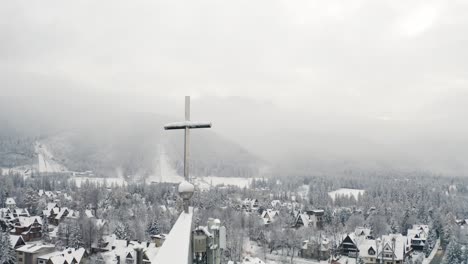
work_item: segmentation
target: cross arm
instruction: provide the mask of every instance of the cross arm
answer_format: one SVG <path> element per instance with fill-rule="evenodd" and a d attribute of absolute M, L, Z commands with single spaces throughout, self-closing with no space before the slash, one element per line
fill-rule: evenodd
<path fill-rule="evenodd" d="M 185 128 L 193 129 L 200 128 L 211 128 L 211 123 L 207 122 L 200 122 L 188 121 L 184 121 L 182 122 L 177 122 L 166 124 L 164 127 L 165 130 L 186 129 Z"/>

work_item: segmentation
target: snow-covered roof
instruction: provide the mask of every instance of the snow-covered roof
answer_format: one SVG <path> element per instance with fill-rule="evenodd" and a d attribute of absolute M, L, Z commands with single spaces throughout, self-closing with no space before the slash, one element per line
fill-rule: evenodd
<path fill-rule="evenodd" d="M 117 262 L 116 260 L 118 256 L 121 260 L 125 260 L 128 256 L 136 260 L 136 254 L 135 249 L 139 248 L 143 250 L 144 257 L 150 261 L 156 258 L 160 248 L 157 248 L 155 243 L 144 242 L 130 241 L 116 239 L 115 235 L 113 235 L 104 237 L 104 239 L 108 244 L 104 249 L 108 251 L 102 254 L 103 260 L 105 264 L 116 264 Z"/>
<path fill-rule="evenodd" d="M 279 200 L 275 200 L 271 201 L 271 206 L 276 207 L 277 206 L 281 206 L 281 201 Z"/>
<path fill-rule="evenodd" d="M 358 244 L 359 256 L 365 258 L 369 257 L 373 257 L 375 258 L 377 257 L 378 247 L 377 249 L 378 244 L 377 244 L 376 240 L 366 239 L 362 239 Z M 374 254 L 370 254 L 368 253 L 372 253 L 372 250 Z"/>
<path fill-rule="evenodd" d="M 16 205 L 16 203 L 14 199 L 10 197 L 8 199 L 7 197 L 5 204 L 8 205 Z"/>
<path fill-rule="evenodd" d="M 23 227 L 28 227 L 32 225 L 36 221 L 40 224 L 42 225 L 42 219 L 38 216 L 34 216 L 32 217 L 20 217 L 18 218 L 19 222 L 19 225 Z"/>
<path fill-rule="evenodd" d="M 10 240 L 11 246 L 12 248 L 16 248 L 17 244 L 21 241 L 22 241 L 24 245 L 25 244 L 23 239 L 22 236 L 18 235 L 10 235 Z"/>
<path fill-rule="evenodd" d="M 275 217 L 279 215 L 279 211 L 270 209 L 268 209 L 263 211 L 261 217 L 265 220 L 269 220 L 273 221 Z"/>
<path fill-rule="evenodd" d="M 17 208 L 13 209 L 5 208 L 0 208 L 0 217 L 3 216 L 3 217 L 8 219 L 11 220 L 21 216 L 23 217 L 27 217 L 30 216 L 30 215 L 27 209 Z"/>
<path fill-rule="evenodd" d="M 94 216 L 92 212 L 92 211 L 87 209 L 86 211 L 85 209 L 85 213 L 86 217 L 91 218 L 95 217 Z"/>
<path fill-rule="evenodd" d="M 55 247 L 54 245 L 48 244 L 29 244 L 16 249 L 16 251 L 18 251 L 28 253 L 33 253 L 46 249 L 54 249 Z"/>
<path fill-rule="evenodd" d="M 370 236 L 371 232 L 371 229 L 366 227 L 356 227 L 355 230 L 355 235 L 358 236 L 366 236 L 364 237 Z"/>
<path fill-rule="evenodd" d="M 155 259 L 150 260 L 152 264 L 166 263 L 179 264 L 185 264 L 189 261 L 191 249 L 191 229 L 193 218 L 193 208 L 189 208 L 189 213 L 182 212 L 167 237 L 164 243 L 160 249 Z"/>
<path fill-rule="evenodd" d="M 48 203 L 47 206 L 47 210 L 49 210 L 49 211 L 54 208 L 59 206 L 56 204 L 58 203 Z"/>
<path fill-rule="evenodd" d="M 68 208 L 64 207 L 65 208 L 60 208 L 58 211 L 57 215 L 56 215 L 55 219 L 60 220 L 66 212 L 68 216 L 69 212 L 70 213 Z M 55 211 L 55 208 L 54 209 Z"/>
<path fill-rule="evenodd" d="M 412 229 L 408 229 L 407 236 L 410 240 L 426 240 L 429 233 L 429 226 L 427 225 L 413 225 L 413 227 Z"/>
<path fill-rule="evenodd" d="M 39 256 L 38 259 L 43 260 L 49 260 L 54 264 L 73 263 L 73 259 L 74 261 L 75 259 L 76 263 L 80 263 L 80 262 L 83 257 L 85 253 L 85 249 L 84 248 L 74 249 L 70 248 L 62 251 L 57 251 Z"/>
<path fill-rule="evenodd" d="M 404 257 L 406 249 L 406 243 L 407 237 L 400 234 L 392 234 L 388 235 L 382 236 L 381 240 L 382 246 L 383 251 L 390 251 L 385 249 L 392 249 L 393 247 L 393 243 L 392 239 L 395 239 L 395 259 L 398 260 L 402 260 Z M 379 255 L 380 255 L 382 251 L 379 251 Z"/>

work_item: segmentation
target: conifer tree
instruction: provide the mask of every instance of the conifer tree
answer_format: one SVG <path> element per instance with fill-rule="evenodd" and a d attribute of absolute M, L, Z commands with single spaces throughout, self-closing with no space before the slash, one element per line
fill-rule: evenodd
<path fill-rule="evenodd" d="M 10 236 L 8 232 L 0 232 L 0 255 L 1 253 L 0 260 L 0 264 L 12 264 L 16 263 L 16 254 L 15 249 L 11 246 Z"/>
<path fill-rule="evenodd" d="M 116 234 L 117 239 L 128 240 L 130 239 L 129 229 L 128 224 L 119 222 L 116 227 L 114 231 L 115 236 Z"/>
<path fill-rule="evenodd" d="M 151 221 L 148 227 L 147 232 L 150 236 L 157 235 L 161 234 L 160 225 L 158 219 L 154 218 L 153 221 Z"/>
<path fill-rule="evenodd" d="M 83 246 L 83 240 L 81 232 L 81 230 L 78 225 L 79 224 L 73 224 L 70 229 L 70 236 L 68 246 L 75 249 L 79 248 Z"/>
<path fill-rule="evenodd" d="M 444 264 L 461 264 L 462 262 L 463 253 L 460 245 L 456 241 L 452 239 L 448 246 L 447 247 L 446 253 L 444 259 Z"/>
<path fill-rule="evenodd" d="M 42 240 L 47 243 L 50 242 L 49 229 L 48 224 L 48 220 L 47 216 L 44 215 L 42 221 Z"/>

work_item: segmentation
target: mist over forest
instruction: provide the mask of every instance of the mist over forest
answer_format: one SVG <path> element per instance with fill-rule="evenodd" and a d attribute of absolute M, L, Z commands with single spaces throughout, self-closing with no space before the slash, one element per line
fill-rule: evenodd
<path fill-rule="evenodd" d="M 467 125 L 463 122 L 457 122 L 463 117 L 464 105 L 463 98 L 446 98 L 444 105 L 451 104 L 450 108 L 442 109 L 440 104 L 433 105 L 425 118 L 408 117 L 407 119 L 371 118 L 343 112 L 330 115 L 281 108 L 271 103 L 239 97 L 209 97 L 195 99 L 192 116 L 194 120 L 211 121 L 214 125 L 210 131 L 193 131 L 192 143 L 195 174 L 234 177 L 267 177 L 273 175 L 314 175 L 387 172 L 396 171 L 401 173 L 420 172 L 436 175 L 464 176 L 468 164 L 464 157 L 468 154 Z M 126 175 L 150 175 L 154 173 L 160 146 L 170 155 L 174 167 L 182 173 L 182 133 L 169 133 L 161 128 L 165 123 L 182 120 L 183 109 L 181 104 L 168 97 L 152 97 L 148 104 L 141 106 L 114 96 L 88 96 L 78 95 L 67 98 L 63 92 L 58 92 L 53 95 L 47 93 L 37 96 L 2 97 L 0 104 L 1 138 L 14 138 L 22 149 L 30 154 L 2 159 L 4 163 L 14 158 L 19 164 L 2 164 L 19 166 L 32 161 L 34 157 L 32 143 L 39 140 L 49 145 L 52 151 L 72 170 L 92 170 L 111 176 L 122 169 Z M 5 144 L 2 153 L 9 152 Z"/>

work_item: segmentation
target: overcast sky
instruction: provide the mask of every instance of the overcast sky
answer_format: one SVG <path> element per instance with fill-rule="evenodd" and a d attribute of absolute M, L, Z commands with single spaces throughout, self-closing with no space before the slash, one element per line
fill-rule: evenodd
<path fill-rule="evenodd" d="M 313 115 L 319 120 L 363 119 L 409 122 L 449 120 L 444 126 L 447 131 L 464 130 L 468 108 L 468 1 L 457 0 L 389 1 L 362 0 L 344 1 L 278 0 L 198 1 L 94 1 L 25 1 L 18 0 L 0 2 L 0 91 L 2 95 L 57 96 L 87 96 L 98 101 L 112 99 L 112 103 L 132 110 L 171 113 L 181 110 L 183 95 L 190 94 L 205 107 L 199 111 L 201 117 L 219 121 L 224 133 L 238 141 L 247 140 L 248 133 L 228 133 L 233 124 L 222 123 L 221 119 L 236 110 L 240 118 L 252 119 L 246 124 L 252 124 L 262 119 L 272 121 L 289 119 L 296 123 Z M 254 112 L 261 109 L 262 116 Z M 448 134 L 440 133 L 442 139 Z"/>

